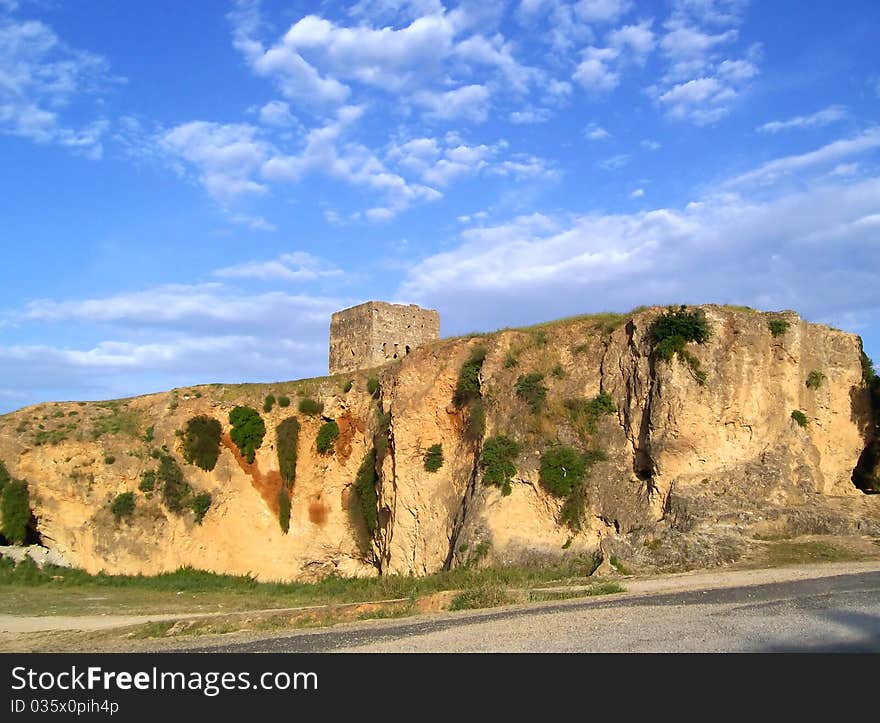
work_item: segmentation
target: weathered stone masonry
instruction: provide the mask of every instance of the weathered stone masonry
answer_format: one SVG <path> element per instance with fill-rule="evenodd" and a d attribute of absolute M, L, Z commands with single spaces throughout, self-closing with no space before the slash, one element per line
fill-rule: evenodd
<path fill-rule="evenodd" d="M 415 305 L 399 305 L 375 301 L 371 301 L 334 313 L 331 318 L 330 331 L 329 372 L 333 374 L 379 366 L 403 357 L 418 346 L 440 338 L 440 320 L 438 311 L 425 309 Z"/>

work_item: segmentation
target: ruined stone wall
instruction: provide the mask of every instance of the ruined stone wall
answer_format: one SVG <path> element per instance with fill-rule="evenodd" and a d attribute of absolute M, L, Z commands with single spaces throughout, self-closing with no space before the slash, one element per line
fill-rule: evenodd
<path fill-rule="evenodd" d="M 418 346 L 439 338 L 440 330 L 439 312 L 412 305 L 399 305 L 372 301 L 333 314 L 331 319 L 329 369 L 331 374 L 378 366 L 403 357 Z"/>

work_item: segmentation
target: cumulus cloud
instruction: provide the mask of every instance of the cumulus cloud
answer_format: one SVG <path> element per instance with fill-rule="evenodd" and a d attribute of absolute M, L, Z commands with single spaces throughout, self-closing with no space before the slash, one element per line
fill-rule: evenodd
<path fill-rule="evenodd" d="M 427 118 L 435 120 L 464 120 L 476 123 L 481 123 L 487 120 L 490 92 L 486 86 L 478 84 L 472 84 L 445 92 L 423 91 L 417 93 L 412 97 L 415 104 L 425 109 L 425 114 Z"/>
<path fill-rule="evenodd" d="M 291 113 L 289 104 L 283 101 L 274 100 L 267 103 L 259 109 L 259 121 L 265 125 L 280 127 L 288 127 L 296 124 L 296 119 Z"/>
<path fill-rule="evenodd" d="M 848 114 L 845 107 L 838 105 L 833 105 L 809 115 L 796 116 L 791 119 L 771 121 L 763 124 L 756 129 L 758 132 L 774 134 L 785 130 L 823 127 L 842 119 Z"/>
<path fill-rule="evenodd" d="M 572 76 L 575 81 L 589 91 L 602 92 L 613 90 L 620 83 L 620 74 L 612 68 L 611 63 L 619 56 L 619 51 L 612 48 L 599 48 L 591 46 L 582 51 L 582 59 Z"/>
<path fill-rule="evenodd" d="M 42 22 L 33 20 L 18 20 L 0 17 L 0 132 L 20 137 L 41 144 L 58 144 L 88 157 L 99 158 L 103 154 L 102 138 L 109 126 L 105 119 L 98 117 L 83 126 L 73 128 L 63 117 L 73 105 L 81 105 L 84 100 L 123 80 L 111 75 L 108 62 L 100 55 L 72 48 L 62 41 L 52 28 Z"/>
<path fill-rule="evenodd" d="M 220 200 L 227 200 L 241 195 L 266 193 L 267 186 L 255 179 L 255 175 L 273 152 L 272 147 L 259 137 L 259 130 L 249 124 L 221 124 L 204 121 L 192 121 L 177 126 L 160 134 L 156 144 L 176 163 L 176 167 L 182 175 L 191 167 L 195 169 L 198 180 L 209 194 Z"/>

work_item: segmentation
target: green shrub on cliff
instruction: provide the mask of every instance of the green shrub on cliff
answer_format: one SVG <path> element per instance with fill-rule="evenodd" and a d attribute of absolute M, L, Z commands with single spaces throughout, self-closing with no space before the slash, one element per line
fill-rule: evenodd
<path fill-rule="evenodd" d="M 807 428 L 808 424 L 808 419 L 804 412 L 800 410 L 794 410 L 791 414 L 791 418 L 802 428 Z"/>
<path fill-rule="evenodd" d="M 290 520 L 291 508 L 290 496 L 286 487 L 282 486 L 279 492 L 278 502 L 279 512 L 279 524 L 282 531 L 286 534 L 288 533 Z"/>
<path fill-rule="evenodd" d="M 309 416 L 315 416 L 320 415 L 324 409 L 324 404 L 307 397 L 300 400 L 298 407 L 300 412 Z"/>
<path fill-rule="evenodd" d="M 767 320 L 767 325 L 773 337 L 778 337 L 784 335 L 788 330 L 790 326 L 790 322 L 786 319 L 778 316 L 773 316 Z"/>
<path fill-rule="evenodd" d="M 24 480 L 9 479 L 5 484 L 0 499 L 0 532 L 10 545 L 20 545 L 26 543 L 31 515 L 28 486 Z"/>
<path fill-rule="evenodd" d="M 272 394 L 270 394 L 265 397 L 264 401 L 263 408 L 264 413 L 268 413 L 272 411 L 273 408 L 276 403 L 276 397 Z"/>
<path fill-rule="evenodd" d="M 204 470 L 209 471 L 213 470 L 215 466 L 220 453 L 221 424 L 218 420 L 206 415 L 200 415 L 189 419 L 184 434 L 183 451 L 184 459 L 189 463 L 194 464 Z"/>
<path fill-rule="evenodd" d="M 826 375 L 822 372 L 818 370 L 812 370 L 808 375 L 805 384 L 806 387 L 814 391 L 819 389 L 826 379 Z"/>
<path fill-rule="evenodd" d="M 484 442 L 480 458 L 479 464 L 483 472 L 483 484 L 500 487 L 503 496 L 511 494 L 511 485 L 512 479 L 516 472 L 515 462 L 521 451 L 520 445 L 514 440 L 504 435 L 498 435 L 489 438 Z"/>
<path fill-rule="evenodd" d="M 675 357 L 687 365 L 694 379 L 702 386 L 706 381 L 706 373 L 700 369 L 700 361 L 686 350 L 685 346 L 689 342 L 703 344 L 709 339 L 711 334 L 707 318 L 701 309 L 689 310 L 684 304 L 677 309 L 671 307 L 654 320 L 649 330 L 652 351 L 656 358 L 669 362 Z"/>
<path fill-rule="evenodd" d="M 459 410 L 481 397 L 481 389 L 479 376 L 487 353 L 487 348 L 482 344 L 473 349 L 460 370 L 455 390 L 453 396 L 453 403 Z"/>
<path fill-rule="evenodd" d="M 543 407 L 546 399 L 547 388 L 543 383 L 544 375 L 540 373 L 530 373 L 519 377 L 515 385 L 516 394 L 528 404 L 533 413 L 539 413 Z"/>
<path fill-rule="evenodd" d="M 358 498 L 359 508 L 371 536 L 375 534 L 378 527 L 378 496 L 376 487 L 378 482 L 378 475 L 376 471 L 376 455 L 375 450 L 371 450 L 364 457 L 356 475 L 355 481 L 353 486 Z"/>
<path fill-rule="evenodd" d="M 111 511 L 117 522 L 124 518 L 130 518 L 134 512 L 135 506 L 135 497 L 133 492 L 126 492 L 116 496 L 111 505 Z"/>
<path fill-rule="evenodd" d="M 2 496 L 3 490 L 8 482 L 12 479 L 4 463 L 0 460 L 0 496 Z"/>
<path fill-rule="evenodd" d="M 177 514 L 182 513 L 191 505 L 192 489 L 185 479 L 182 471 L 174 458 L 169 455 L 162 455 L 156 475 L 157 480 L 160 486 L 163 501 L 169 510 Z"/>
<path fill-rule="evenodd" d="M 258 412 L 251 407 L 237 406 L 230 412 L 229 421 L 232 426 L 230 437 L 237 446 L 241 455 L 246 458 L 249 463 L 253 463 L 256 450 L 260 448 L 266 431 L 265 424 Z"/>
<path fill-rule="evenodd" d="M 429 472 L 437 472 L 443 465 L 444 461 L 442 449 L 442 444 L 434 444 L 428 448 L 424 456 L 424 469 Z"/>
<path fill-rule="evenodd" d="M 280 474 L 287 488 L 291 489 L 295 481 L 300 424 L 296 417 L 289 417 L 280 423 L 276 429 L 277 444 L 276 445 Z"/>
<path fill-rule="evenodd" d="M 339 436 L 339 427 L 335 421 L 331 421 L 322 425 L 316 437 L 316 447 L 318 452 L 322 454 L 327 454 L 333 451 L 336 441 Z"/>
<path fill-rule="evenodd" d="M 206 492 L 202 492 L 194 496 L 191 503 L 191 508 L 195 515 L 195 522 L 200 525 L 204 518 L 212 503 L 212 497 L 210 493 Z"/>
<path fill-rule="evenodd" d="M 380 382 L 377 376 L 370 376 L 367 381 L 367 389 L 368 393 L 372 396 L 376 395 L 380 388 Z"/>

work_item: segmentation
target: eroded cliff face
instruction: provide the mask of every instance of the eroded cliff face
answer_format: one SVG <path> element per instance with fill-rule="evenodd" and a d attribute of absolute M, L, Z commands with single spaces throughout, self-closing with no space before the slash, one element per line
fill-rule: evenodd
<path fill-rule="evenodd" d="M 686 347 L 707 377 L 702 385 L 686 363 L 655 358 L 647 332 L 661 308 L 648 309 L 624 318 L 588 317 L 479 337 L 441 341 L 416 350 L 400 362 L 380 369 L 322 379 L 267 385 L 207 386 L 101 404 L 63 403 L 38 405 L 0 418 L 0 456 L 14 476 L 28 480 L 37 529 L 42 541 L 88 571 L 153 574 L 186 565 L 213 571 L 256 575 L 262 579 L 305 579 L 323 575 L 427 574 L 451 565 L 532 562 L 617 550 L 647 567 L 683 561 L 699 566 L 735 558 L 748 535 L 763 531 L 859 531 L 880 534 L 880 497 L 863 495 L 850 480 L 871 432 L 869 401 L 863 382 L 858 337 L 782 314 L 789 328 L 777 337 L 770 333 L 767 313 L 705 305 L 711 338 Z M 604 452 L 586 480 L 587 513 L 579 531 L 560 523 L 561 503 L 539 483 L 540 454 L 556 443 Z M 160 496 L 137 490 L 142 471 L 155 468 L 159 453 L 175 456 L 193 490 L 212 494 L 212 505 L 200 525 L 190 513 L 172 514 Z M 260 410 L 268 393 L 289 395 L 293 404 L 262 413 L 268 431 L 252 465 L 242 458 L 229 438 L 228 412 L 244 403 Z M 179 431 L 197 414 L 211 415 L 223 424 L 223 443 L 216 467 L 209 473 L 184 462 Z M 301 423 L 289 532 L 278 524 L 279 467 L 274 429 L 290 415 Z M 501 433 L 518 441 L 522 449 L 509 495 L 482 483 L 479 461 L 483 440 Z M 451 403 L 459 372 L 474 347 L 487 349 L 479 378 L 486 418 L 483 436 L 466 435 L 468 410 Z M 377 465 L 378 528 L 370 534 L 353 481 L 379 436 L 383 439 Z M 570 412 L 570 400 L 591 400 L 601 393 L 610 396 L 616 411 L 596 417 L 588 430 Z M 518 377 L 541 372 L 547 392 L 544 408 L 537 414 L 514 391 Z M 332 418 L 341 431 L 332 454 L 319 454 L 314 443 L 320 425 Z M 135 513 L 129 521 L 115 521 L 109 506 L 121 492 L 135 492 Z M 424 452 L 441 444 L 445 464 L 435 473 L 425 470 Z M 324 403 L 322 418 L 298 413 L 298 400 L 308 396 Z M 811 371 L 823 374 L 820 385 L 806 385 Z M 796 409 L 807 417 L 805 429 L 791 418 Z M 368 377 L 380 380 L 379 392 L 369 394 Z"/>

